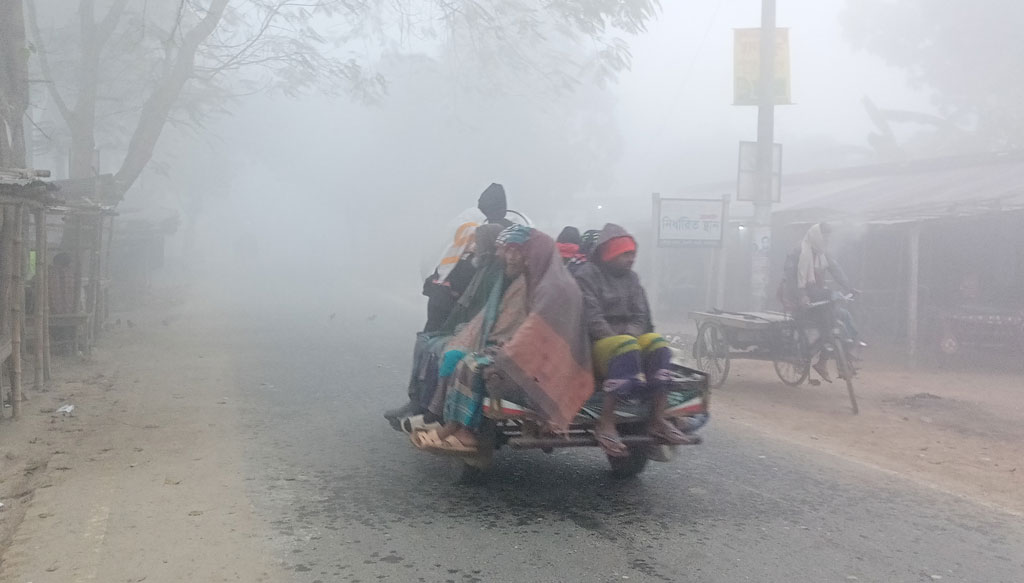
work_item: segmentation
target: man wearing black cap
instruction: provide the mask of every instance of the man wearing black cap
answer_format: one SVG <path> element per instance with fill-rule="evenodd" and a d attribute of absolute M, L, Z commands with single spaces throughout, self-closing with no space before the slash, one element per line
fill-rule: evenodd
<path fill-rule="evenodd" d="M 439 329 L 453 309 L 458 298 L 465 289 L 475 272 L 472 262 L 471 246 L 474 232 L 479 223 L 474 220 L 468 220 L 458 225 L 452 241 L 434 272 L 424 283 L 423 294 L 428 297 L 428 319 L 423 332 L 432 332 Z M 505 227 L 511 226 L 512 222 L 505 218 L 507 211 L 506 193 L 502 185 L 493 183 L 483 191 L 478 200 L 478 209 L 484 216 L 487 224 L 499 224 Z"/>
<path fill-rule="evenodd" d="M 461 296 L 472 280 L 477 270 L 473 260 L 473 245 L 476 229 L 480 224 L 479 215 L 471 216 L 476 213 L 464 213 L 449 245 L 434 272 L 424 281 L 423 294 L 428 297 L 428 319 L 422 333 L 427 334 L 439 331 L 448 319 Z M 506 194 L 502 184 L 492 183 L 479 196 L 477 208 L 485 217 L 484 223 L 508 227 L 514 223 L 505 218 L 508 212 Z M 384 416 L 396 429 L 400 428 L 401 419 L 423 412 L 413 391 L 416 383 L 410 383 L 410 401 L 406 405 L 385 412 Z"/>
<path fill-rule="evenodd" d="M 484 214 L 487 219 L 487 223 L 498 224 L 508 227 L 512 225 L 512 222 L 505 218 L 508 210 L 505 190 L 501 184 L 493 183 L 484 190 L 478 200 L 478 209 Z"/>

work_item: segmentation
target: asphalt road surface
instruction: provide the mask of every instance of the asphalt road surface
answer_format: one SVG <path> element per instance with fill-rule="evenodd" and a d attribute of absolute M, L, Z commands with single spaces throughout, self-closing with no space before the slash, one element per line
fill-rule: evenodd
<path fill-rule="evenodd" d="M 761 432 L 729 422 L 727 412 L 713 410 L 704 445 L 688 448 L 672 463 L 654 463 L 637 479 L 621 481 L 610 478 L 605 458 L 596 450 L 565 450 L 554 453 L 500 451 L 489 484 L 474 487 L 455 485 L 456 470 L 447 460 L 419 452 L 382 420 L 381 411 L 402 401 L 415 328 L 420 322 L 412 306 L 377 297 L 350 304 L 344 313 L 314 301 L 292 302 L 291 309 L 272 299 L 259 306 L 235 306 L 233 324 L 223 333 L 237 355 L 237 368 L 247 399 L 244 428 L 248 445 L 247 483 L 259 514 L 272 526 L 271 544 L 296 582 L 352 582 L 397 581 L 445 583 L 575 581 L 823 582 L 868 581 L 878 582 L 961 581 L 987 583 L 1024 581 L 1024 520 L 911 482 L 891 473 L 766 437 Z M 256 309 L 269 316 L 254 320 Z"/>

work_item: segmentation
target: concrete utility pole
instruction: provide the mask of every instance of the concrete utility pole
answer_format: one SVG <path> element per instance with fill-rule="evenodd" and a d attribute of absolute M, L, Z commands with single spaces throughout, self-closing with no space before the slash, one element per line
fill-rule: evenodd
<path fill-rule="evenodd" d="M 767 290 L 770 272 L 771 213 L 773 194 L 774 112 L 776 96 L 775 85 L 775 52 L 776 0 L 762 0 L 760 39 L 760 59 L 757 150 L 757 196 L 754 203 L 754 222 L 752 230 L 752 242 L 756 249 L 753 256 L 751 284 L 754 310 L 766 309 L 768 295 Z M 766 240 L 769 244 L 763 245 Z"/>

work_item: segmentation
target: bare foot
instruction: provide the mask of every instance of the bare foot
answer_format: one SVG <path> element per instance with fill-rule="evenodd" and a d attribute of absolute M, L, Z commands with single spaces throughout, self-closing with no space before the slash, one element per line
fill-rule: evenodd
<path fill-rule="evenodd" d="M 649 430 L 649 434 L 659 440 L 672 445 L 682 445 L 690 443 L 692 437 L 687 435 L 680 430 L 672 423 L 663 417 L 659 417 L 652 422 Z"/>
<path fill-rule="evenodd" d="M 461 427 L 451 434 L 461 443 L 467 447 L 478 447 L 478 442 L 477 438 L 469 429 L 460 426 Z"/>
<path fill-rule="evenodd" d="M 445 423 L 444 426 L 437 430 L 438 437 L 442 440 L 446 439 L 450 436 L 456 433 L 461 427 L 460 425 L 453 423 Z"/>

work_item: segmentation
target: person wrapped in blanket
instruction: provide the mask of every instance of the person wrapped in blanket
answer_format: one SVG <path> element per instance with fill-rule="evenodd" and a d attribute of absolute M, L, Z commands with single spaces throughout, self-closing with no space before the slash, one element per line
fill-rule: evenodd
<path fill-rule="evenodd" d="M 440 381 L 439 369 L 445 348 L 457 329 L 465 324 L 482 309 L 494 284 L 501 276 L 503 269 L 496 256 L 496 239 L 505 226 L 498 224 L 485 224 L 476 228 L 472 263 L 473 275 L 443 322 L 431 330 L 418 333 L 413 353 L 412 371 L 408 387 L 408 404 L 385 412 L 384 416 L 395 429 L 410 433 L 416 429 L 435 424 L 440 421 L 443 410 L 443 399 L 440 406 L 434 401 Z"/>
<path fill-rule="evenodd" d="M 636 273 L 632 269 L 637 253 L 636 240 L 620 226 L 608 223 L 602 230 L 590 255 L 590 260 L 574 273 L 583 294 L 587 329 L 593 345 L 593 356 L 604 397 L 601 414 L 594 431 L 599 444 L 607 455 L 614 457 L 628 456 L 629 452 L 615 427 L 615 409 L 619 400 L 629 398 L 652 398 L 654 410 L 648 430 L 649 434 L 663 442 L 676 445 L 690 443 L 694 437 L 686 435 L 663 415 L 668 405 L 667 393 L 672 377 L 669 367 L 672 354 L 668 342 L 654 331 L 652 315 L 645 292 Z"/>
<path fill-rule="evenodd" d="M 432 409 L 441 408 L 445 425 L 438 429 L 412 432 L 413 443 L 419 448 L 448 453 L 476 453 L 478 445 L 476 432 L 483 420 L 483 402 L 486 396 L 496 399 L 517 395 L 524 397 L 553 431 L 565 430 L 595 389 L 589 342 L 585 331 L 583 299 L 579 288 L 563 264 L 554 240 L 533 228 L 514 225 L 500 232 L 495 246 L 504 271 L 491 285 L 483 309 L 447 343 L 439 371 L 442 381 L 432 400 Z"/>
<path fill-rule="evenodd" d="M 498 224 L 505 228 L 513 223 L 505 218 L 508 211 L 505 189 L 501 184 L 492 183 L 480 195 L 476 209 L 467 209 L 457 220 L 458 225 L 435 270 L 424 282 L 422 293 L 428 298 L 427 311 L 428 317 L 423 332 L 434 332 L 440 329 L 447 319 L 475 273 L 476 267 L 472 261 L 476 229 L 482 224 Z"/>

